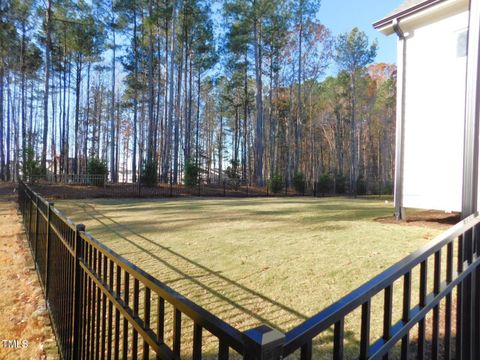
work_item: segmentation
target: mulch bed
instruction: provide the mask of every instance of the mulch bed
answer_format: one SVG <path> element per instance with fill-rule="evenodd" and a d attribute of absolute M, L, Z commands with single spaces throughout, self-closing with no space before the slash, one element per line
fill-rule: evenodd
<path fill-rule="evenodd" d="M 442 230 L 447 229 L 459 222 L 461 219 L 460 214 L 456 213 L 447 213 L 442 211 L 430 210 L 426 210 L 409 214 L 407 211 L 407 219 L 405 220 L 397 221 L 394 216 L 382 217 L 376 219 L 376 221 L 386 224 L 396 224 L 408 226 L 418 226 L 438 229 Z"/>

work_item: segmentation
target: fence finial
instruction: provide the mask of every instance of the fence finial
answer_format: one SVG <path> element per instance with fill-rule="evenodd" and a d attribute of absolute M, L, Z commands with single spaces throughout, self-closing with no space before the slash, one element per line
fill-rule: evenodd
<path fill-rule="evenodd" d="M 273 329 L 266 325 L 261 325 L 261 326 L 248 330 L 243 333 L 245 344 L 245 350 L 244 359 L 249 360 L 278 360 L 282 358 L 283 346 L 286 335 L 275 329 Z"/>

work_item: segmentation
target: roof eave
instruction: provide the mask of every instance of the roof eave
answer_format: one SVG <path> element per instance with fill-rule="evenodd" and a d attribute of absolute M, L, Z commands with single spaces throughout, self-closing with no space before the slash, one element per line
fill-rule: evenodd
<path fill-rule="evenodd" d="M 401 19 L 410 16 L 427 9 L 436 5 L 443 2 L 448 0 L 426 0 L 426 1 L 394 14 L 388 16 L 374 23 L 373 22 L 373 27 L 386 35 L 390 35 L 394 32 L 392 22 L 396 19 L 400 20 Z"/>

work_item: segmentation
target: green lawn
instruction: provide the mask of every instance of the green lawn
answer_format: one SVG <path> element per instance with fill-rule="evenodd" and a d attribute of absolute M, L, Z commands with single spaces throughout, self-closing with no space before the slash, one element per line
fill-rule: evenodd
<path fill-rule="evenodd" d="M 378 223 L 375 219 L 393 214 L 393 208 L 383 200 L 336 198 L 277 198 L 211 199 L 191 198 L 170 200 L 97 199 L 93 200 L 59 201 L 55 204 L 76 222 L 85 224 L 88 231 L 108 246 L 176 290 L 239 329 L 245 330 L 264 322 L 283 331 L 287 331 L 332 303 L 386 268 L 418 248 L 442 231 L 430 228 Z M 381 332 L 373 330 L 372 338 Z"/>

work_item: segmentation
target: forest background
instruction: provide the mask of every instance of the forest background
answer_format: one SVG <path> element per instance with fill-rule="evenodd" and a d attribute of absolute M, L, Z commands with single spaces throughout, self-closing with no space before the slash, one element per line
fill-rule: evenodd
<path fill-rule="evenodd" d="M 229 178 L 260 187 L 273 179 L 290 184 L 301 179 L 310 185 L 319 180 L 331 184 L 337 192 L 362 193 L 391 193 L 394 167 L 394 154 L 396 66 L 375 62 L 378 45 L 357 28 L 336 36 L 317 19 L 322 7 L 319 0 L 98 0 L 0 0 L 0 179 L 13 180 L 23 175 L 108 173 L 110 182 L 190 182 L 192 176 L 204 182 L 219 183 Z"/>

